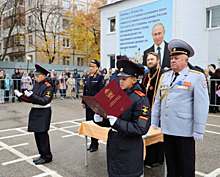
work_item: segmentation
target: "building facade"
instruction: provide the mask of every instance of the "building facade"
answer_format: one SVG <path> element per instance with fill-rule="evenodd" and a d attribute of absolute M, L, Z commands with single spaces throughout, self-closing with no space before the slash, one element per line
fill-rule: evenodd
<path fill-rule="evenodd" d="M 56 53 L 56 55 L 51 55 L 51 58 L 55 61 L 50 61 L 51 64 L 60 65 L 76 65 L 80 66 L 88 64 L 83 62 L 84 54 L 79 54 L 73 53 L 71 49 L 70 40 L 67 36 L 63 36 L 62 32 L 68 27 L 68 20 L 66 16 L 67 11 L 73 13 L 74 9 L 86 11 L 90 1 L 86 0 L 47 0 L 43 1 L 39 0 L 19 0 L 15 1 L 7 1 L 6 7 L 4 9 L 2 17 L 3 21 L 0 27 L 0 54 L 3 55 L 6 46 L 8 46 L 6 54 L 4 61 L 13 62 L 27 62 L 27 58 L 31 57 L 30 58 L 30 63 L 43 63 L 47 64 L 50 59 L 45 59 L 45 51 L 48 49 L 42 46 L 48 45 L 51 54 Z M 14 15 L 18 21 L 12 31 L 10 40 L 9 41 L 9 45 L 6 45 L 7 37 L 10 32 L 10 26 L 12 22 L 15 18 Z M 4 2 L 0 2 L 2 8 L 4 6 Z M 16 8 L 12 7 L 15 6 L 16 1 Z M 15 8 L 16 10 L 16 15 L 15 12 Z"/>
<path fill-rule="evenodd" d="M 152 33 L 152 29 L 155 24 L 160 23 L 164 24 L 165 30 L 165 36 L 164 40 L 168 42 L 173 39 L 181 39 L 188 42 L 192 46 L 195 51 L 194 57 L 190 58 L 190 62 L 195 65 L 205 68 L 212 63 L 219 67 L 220 55 L 220 0 L 197 0 L 193 1 L 189 0 L 144 0 L 146 1 L 138 0 L 122 0 L 120 1 L 116 1 L 100 8 L 101 12 L 101 63 L 102 67 L 113 68 L 115 67 L 115 59 L 116 55 L 127 55 L 131 60 L 142 63 L 143 51 L 153 45 Z"/>

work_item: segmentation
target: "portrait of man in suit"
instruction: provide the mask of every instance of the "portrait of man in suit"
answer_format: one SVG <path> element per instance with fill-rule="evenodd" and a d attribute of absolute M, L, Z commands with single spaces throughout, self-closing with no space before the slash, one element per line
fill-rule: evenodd
<path fill-rule="evenodd" d="M 149 52 L 153 52 L 158 53 L 158 54 L 160 58 L 160 63 L 159 63 L 162 69 L 166 68 L 164 67 L 170 68 L 170 57 L 168 48 L 168 44 L 165 40 L 164 42 L 165 29 L 163 25 L 164 24 L 158 23 L 156 24 L 155 24 L 152 30 L 152 36 L 154 43 L 151 47 L 144 51 L 143 64 L 144 65 L 146 66 L 147 64 L 147 55 Z"/>

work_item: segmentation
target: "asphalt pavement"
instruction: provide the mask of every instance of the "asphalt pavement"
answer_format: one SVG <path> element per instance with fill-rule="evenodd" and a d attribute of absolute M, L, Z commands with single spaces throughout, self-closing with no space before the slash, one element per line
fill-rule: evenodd
<path fill-rule="evenodd" d="M 51 104 L 52 108 L 52 119 L 51 128 L 49 132 L 51 147 L 53 158 L 53 162 L 43 165 L 36 165 L 31 161 L 38 156 L 38 154 L 33 133 L 27 132 L 28 115 L 31 108 L 31 104 L 20 102 L 0 104 L 0 177 L 41 177 L 45 176 L 64 177 L 107 177 L 106 148 L 106 142 L 99 141 L 99 147 L 98 151 L 92 153 L 88 152 L 88 165 L 86 168 L 84 163 L 85 157 L 84 151 L 85 140 L 83 135 L 78 135 L 78 129 L 82 121 L 85 121 L 85 111 L 81 107 L 81 99 L 67 99 L 61 100 L 57 98 L 53 100 Z M 215 114 L 209 114 L 204 141 L 196 143 L 196 177 L 204 176 L 211 177 L 220 176 L 220 113 Z M 161 166 L 150 168 L 144 168 L 144 177 L 164 177 L 164 164 L 160 165 Z"/>

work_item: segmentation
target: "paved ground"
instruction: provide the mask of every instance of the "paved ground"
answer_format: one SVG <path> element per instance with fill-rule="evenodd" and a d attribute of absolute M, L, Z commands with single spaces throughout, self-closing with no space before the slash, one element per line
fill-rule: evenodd
<path fill-rule="evenodd" d="M 51 147 L 54 158 L 52 162 L 44 165 L 37 166 L 32 163 L 32 159 L 38 156 L 33 134 L 26 131 L 27 129 L 28 114 L 30 110 L 30 104 L 17 102 L 0 105 L 0 177 L 42 177 L 46 176 L 67 177 L 107 177 L 106 150 L 106 142 L 100 142 L 99 151 L 92 153 L 88 153 L 88 167 L 84 167 L 84 147 L 85 143 L 84 136 L 80 136 L 77 132 L 81 122 L 85 120 L 85 111 L 80 107 L 81 100 L 71 100 L 67 99 L 63 100 L 57 99 L 52 100 L 52 120 L 51 129 L 49 133 L 51 142 Z M 220 124 L 220 114 L 209 114 L 207 127 L 203 142 L 196 143 L 196 176 L 199 177 L 203 176 L 210 177 L 220 176 Z M 163 177 L 164 168 L 162 164 L 161 166 L 149 169 L 145 168 L 144 176 L 149 177 Z"/>

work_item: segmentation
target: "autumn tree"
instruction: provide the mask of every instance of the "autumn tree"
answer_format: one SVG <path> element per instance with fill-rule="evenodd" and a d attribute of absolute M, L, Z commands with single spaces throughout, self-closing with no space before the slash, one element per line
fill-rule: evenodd
<path fill-rule="evenodd" d="M 88 6 L 87 10 L 83 11 L 83 10 L 78 11 L 75 7 L 74 12 L 75 13 L 67 13 L 67 17 L 68 17 L 70 23 L 70 27 L 64 32 L 64 35 L 68 36 L 70 39 L 72 51 L 74 53 L 81 54 L 85 56 L 85 61 L 87 61 L 91 59 L 95 59 L 100 60 L 100 14 L 99 7 L 103 6 L 106 2 L 103 0 L 97 0 L 94 2 L 90 2 Z"/>
<path fill-rule="evenodd" d="M 61 41 L 60 33 L 62 29 L 62 18 L 63 14 L 62 5 L 58 3 L 59 4 L 53 3 L 49 4 L 44 0 L 37 0 L 34 7 L 29 9 L 29 16 L 31 13 L 34 17 L 33 19 L 34 21 L 31 26 L 31 31 L 35 31 L 36 39 L 35 43 L 33 44 L 35 47 L 36 52 L 37 50 L 37 56 L 39 59 L 48 61 L 50 64 L 54 62 L 58 57 L 59 53 L 62 58 L 62 55 L 67 55 L 70 53 L 64 49 L 62 51 L 62 45 Z"/>
<path fill-rule="evenodd" d="M 0 7 L 0 24 L 4 24 L 3 25 L 4 34 L 2 35 L 4 42 L 4 46 L 3 53 L 0 57 L 0 61 L 3 61 L 5 58 L 7 54 L 8 48 L 14 48 L 20 45 L 20 40 L 23 40 L 24 43 L 24 31 L 22 30 L 22 26 L 23 28 L 25 22 L 24 18 L 24 7 L 21 6 L 23 1 L 19 0 L 9 0 L 1 2 Z M 17 48 L 18 53 L 21 52 L 25 53 L 24 52 L 24 46 L 20 46 L 23 48 Z M 11 43 L 9 42 L 12 41 Z"/>

